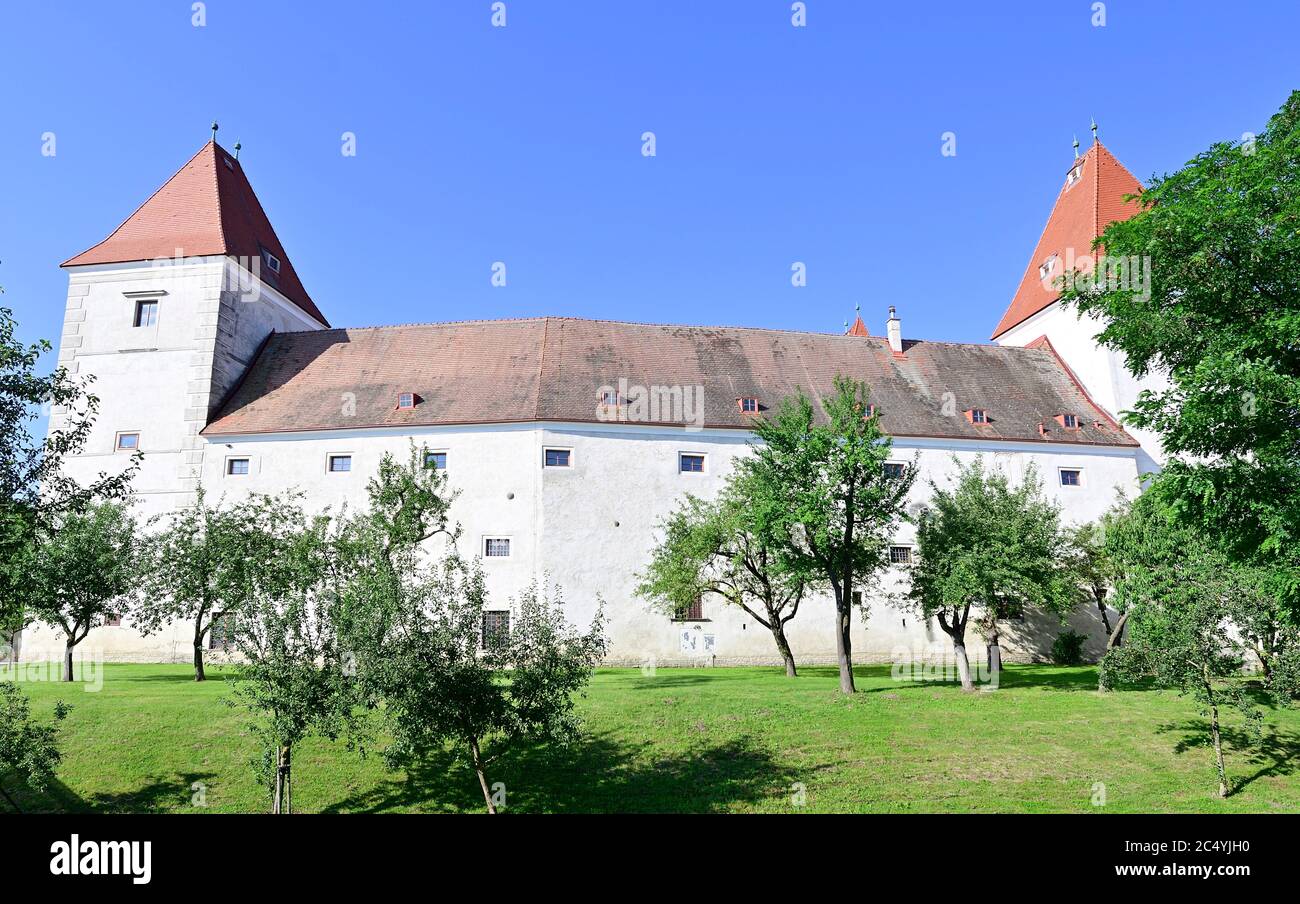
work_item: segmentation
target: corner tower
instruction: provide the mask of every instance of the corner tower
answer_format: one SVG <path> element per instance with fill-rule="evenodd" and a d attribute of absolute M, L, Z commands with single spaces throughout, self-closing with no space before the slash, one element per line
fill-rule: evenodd
<path fill-rule="evenodd" d="M 197 153 L 104 240 L 63 263 L 70 283 L 58 361 L 73 374 L 95 378 L 91 390 L 101 400 L 98 416 L 85 451 L 66 466 L 75 477 L 123 468 L 135 447 L 145 454 L 135 489 L 147 513 L 173 508 L 196 490 L 205 447 L 199 432 L 245 371 L 270 332 L 327 329 L 328 323 L 309 297 L 236 157 L 212 140 Z"/>
<path fill-rule="evenodd" d="M 1159 374 L 1136 380 L 1121 354 L 1100 345 L 1094 337 L 1104 328 L 1099 318 L 1064 309 L 1059 302 L 1058 279 L 1095 255 L 1093 244 L 1110 223 L 1129 219 L 1141 210 L 1137 201 L 1129 198 L 1142 192 L 1141 183 L 1096 139 L 1083 156 L 1076 156 L 1067 172 L 1058 197 L 1010 304 L 991 336 L 998 344 L 1012 346 L 1048 346 L 1058 355 L 1093 401 L 1116 420 L 1133 405 L 1142 389 L 1163 387 L 1167 383 Z M 1142 464 L 1143 471 L 1157 470 L 1164 456 L 1156 435 L 1129 427 L 1129 432 L 1141 443 L 1146 459 Z"/>

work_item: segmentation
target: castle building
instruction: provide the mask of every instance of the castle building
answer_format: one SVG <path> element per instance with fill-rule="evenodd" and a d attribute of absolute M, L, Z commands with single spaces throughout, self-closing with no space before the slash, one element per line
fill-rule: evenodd
<path fill-rule="evenodd" d="M 333 329 L 310 297 L 236 158 L 212 140 L 103 241 L 65 262 L 70 284 L 58 361 L 76 375 L 93 375 L 101 409 L 86 449 L 66 466 L 81 478 L 124 467 L 136 449 L 144 455 L 133 489 L 141 518 L 184 506 L 203 488 L 211 500 L 297 488 L 312 509 L 363 504 L 366 484 L 384 454 L 409 455 L 412 445 L 460 491 L 451 515 L 462 524 L 461 551 L 482 558 L 491 597 L 485 627 L 507 627 L 512 596 L 536 579 L 562 586 L 570 619 L 584 625 L 603 598 L 609 620 L 612 664 L 779 663 L 770 635 L 741 611 L 708 596 L 679 620 L 653 610 L 632 592 L 657 537 L 657 526 L 684 494 L 713 495 L 752 440 L 751 424 L 799 389 L 817 401 L 839 373 L 865 380 L 899 465 L 919 468 L 914 502 L 924 503 L 930 479 L 945 481 L 957 461 L 980 456 L 1017 477 L 1033 464 L 1068 521 L 1094 520 L 1159 461 L 1159 446 L 1122 428 L 1118 418 L 1140 387 L 1113 354 L 1092 342 L 1098 326 L 1060 308 L 1052 281 L 1068 257 L 1086 254 L 1108 221 L 1132 215 L 1138 183 L 1099 142 L 1074 161 L 1020 286 L 989 345 L 906 340 L 892 307 L 883 336 L 874 336 L 860 317 L 843 335 L 750 328 L 661 325 L 551 317 Z M 855 657 L 877 661 L 947 639 L 937 627 L 884 604 L 866 587 L 869 617 L 855 622 Z M 92 630 L 81 650 L 110 660 L 189 661 L 191 625 L 143 637 L 126 618 Z M 825 595 L 808 598 L 788 630 L 799 662 L 834 662 L 833 603 Z M 1043 656 L 1060 627 L 1029 618 L 1003 636 L 1011 658 Z M 22 658 L 62 654 L 62 637 L 38 625 L 22 639 Z M 896 537 L 884 589 L 896 588 L 914 554 L 911 528 Z M 1102 635 L 1096 613 L 1082 610 L 1073 620 L 1099 650 Z"/>

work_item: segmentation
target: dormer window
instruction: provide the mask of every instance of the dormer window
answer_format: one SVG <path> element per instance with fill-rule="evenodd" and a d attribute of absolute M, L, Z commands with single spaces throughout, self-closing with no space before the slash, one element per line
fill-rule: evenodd
<path fill-rule="evenodd" d="M 981 408 L 974 408 L 964 411 L 965 415 L 969 422 L 976 425 L 986 425 L 989 421 L 987 411 Z"/>
<path fill-rule="evenodd" d="M 1064 413 L 1056 416 L 1055 419 L 1060 426 L 1067 430 L 1078 430 L 1081 426 L 1080 420 L 1076 414 Z"/>
<path fill-rule="evenodd" d="M 736 400 L 740 413 L 754 414 L 759 411 L 759 403 L 757 398 L 749 397 L 743 397 Z"/>
<path fill-rule="evenodd" d="M 1040 280 L 1046 280 L 1051 276 L 1055 269 L 1056 262 L 1058 257 L 1056 254 L 1051 254 L 1040 266 L 1039 270 L 1040 276 Z"/>
<path fill-rule="evenodd" d="M 1082 175 L 1083 164 L 1081 162 L 1071 169 L 1067 176 L 1067 188 L 1075 184 L 1081 179 Z"/>
<path fill-rule="evenodd" d="M 281 270 L 281 261 L 272 252 L 263 247 L 262 252 L 263 260 L 266 266 L 274 273 L 279 274 Z"/>
<path fill-rule="evenodd" d="M 600 400 L 599 404 L 603 406 L 617 407 L 620 403 L 620 398 L 617 390 L 603 390 L 600 395 Z"/>
<path fill-rule="evenodd" d="M 413 393 L 408 392 L 399 394 L 397 406 L 398 410 L 410 410 L 414 408 L 417 402 L 418 397 Z"/>

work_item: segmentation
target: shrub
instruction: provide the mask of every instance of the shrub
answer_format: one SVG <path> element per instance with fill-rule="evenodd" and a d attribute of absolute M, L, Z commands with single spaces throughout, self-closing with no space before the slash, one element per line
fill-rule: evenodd
<path fill-rule="evenodd" d="M 1058 635 L 1053 643 L 1051 651 L 1051 659 L 1056 665 L 1071 666 L 1083 664 L 1083 646 L 1086 641 L 1086 636 L 1071 629 L 1067 629 Z"/>

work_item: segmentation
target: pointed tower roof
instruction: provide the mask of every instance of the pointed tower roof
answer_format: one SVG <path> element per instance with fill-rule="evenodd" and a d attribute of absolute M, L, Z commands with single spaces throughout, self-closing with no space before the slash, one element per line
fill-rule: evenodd
<path fill-rule="evenodd" d="M 994 339 L 1055 302 L 1059 295 L 1054 281 L 1062 275 L 1067 259 L 1067 249 L 1076 258 L 1092 254 L 1092 243 L 1111 222 L 1129 219 L 1141 209 L 1136 201 L 1125 202 L 1124 196 L 1141 193 L 1141 184 L 1099 141 L 1095 141 L 1085 154 L 1072 162 L 1057 200 L 1012 301 L 992 335 Z M 1044 278 L 1039 271 L 1049 260 L 1054 265 Z"/>
<path fill-rule="evenodd" d="M 869 337 L 870 334 L 859 313 L 852 325 L 847 331 L 845 335 L 863 337 Z"/>
<path fill-rule="evenodd" d="M 259 277 L 320 323 L 329 324 L 306 292 L 238 161 L 214 141 L 209 141 L 204 147 L 104 240 L 63 263 L 62 267 L 151 260 L 172 257 L 178 253 L 187 256 L 223 255 L 260 260 L 265 248 L 281 262 L 278 274 L 263 263 Z"/>

